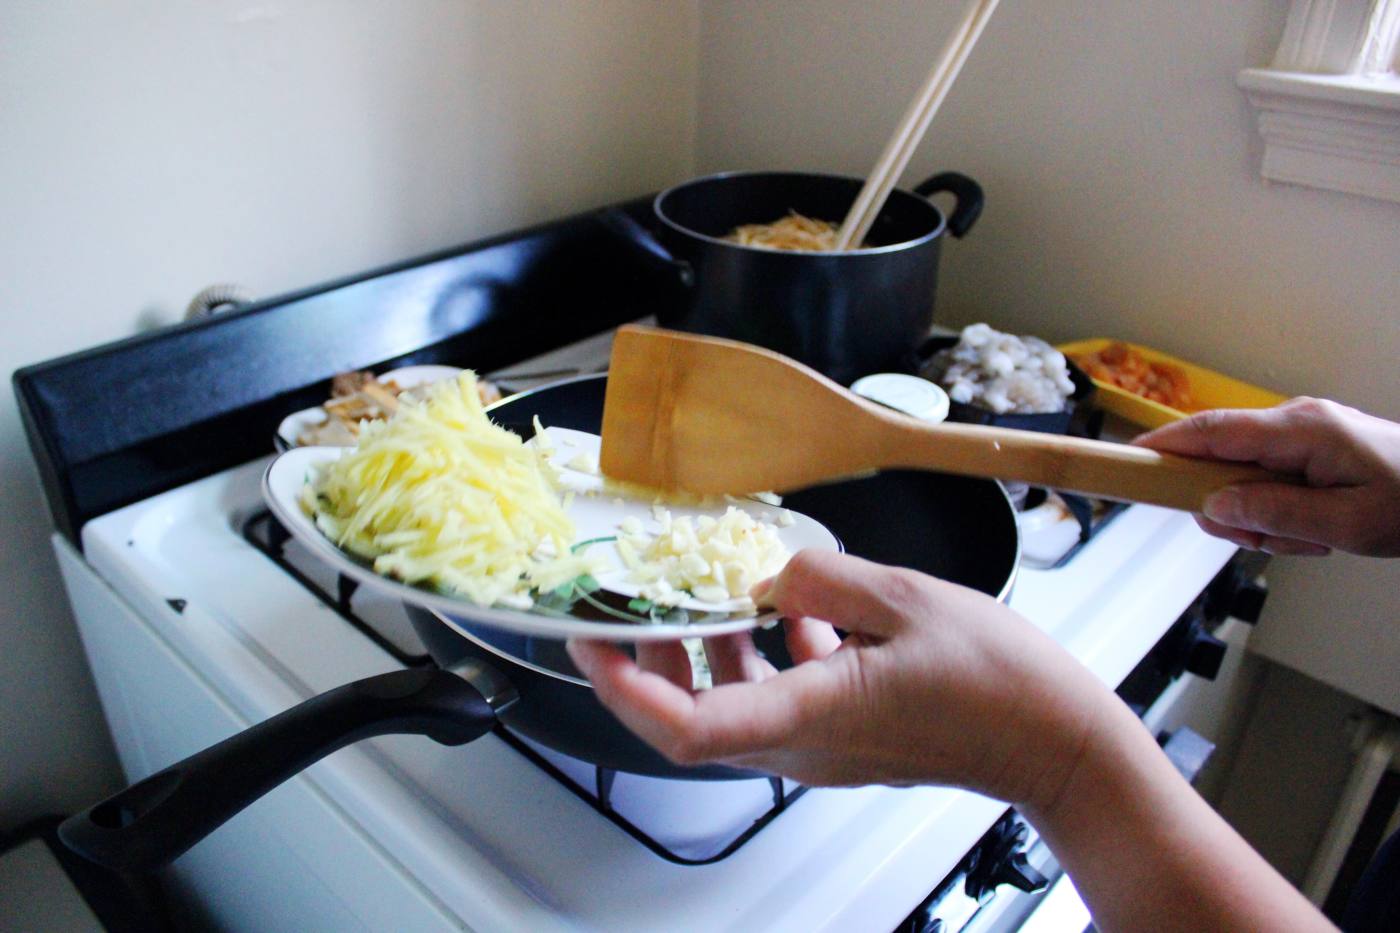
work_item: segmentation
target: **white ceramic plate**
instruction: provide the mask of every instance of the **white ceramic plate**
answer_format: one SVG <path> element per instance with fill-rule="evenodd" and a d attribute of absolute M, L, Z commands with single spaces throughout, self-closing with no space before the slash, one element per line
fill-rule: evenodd
<path fill-rule="evenodd" d="M 274 443 L 277 450 L 284 451 L 300 446 L 299 439 L 304 432 L 319 426 L 327 420 L 328 414 L 322 406 L 315 406 L 290 414 L 281 421 L 274 436 Z M 379 381 L 395 381 L 403 390 L 456 377 L 463 371 L 457 367 L 437 365 L 420 365 L 401 368 L 378 375 Z"/>
<path fill-rule="evenodd" d="M 301 506 L 301 490 L 319 465 L 339 458 L 347 448 L 300 446 L 276 457 L 263 477 L 263 494 L 272 512 L 290 533 L 339 572 L 374 591 L 441 613 L 450 622 L 488 625 L 526 635 L 556 638 L 581 637 L 629 642 L 674 640 L 750 630 L 776 619 L 776 612 L 734 611 L 734 604 L 689 600 L 685 606 L 690 620 L 684 624 L 631 621 L 603 621 L 541 609 L 521 610 L 499 606 L 483 607 L 462 598 L 394 580 L 376 573 L 368 562 L 346 553 L 327 538 Z M 603 482 L 596 474 L 568 466 L 581 455 L 596 460 L 600 442 L 596 435 L 550 427 L 546 432 L 555 448 L 550 459 L 560 466 L 565 485 L 577 491 L 569 510 L 582 541 L 614 536 L 621 521 L 634 515 L 648 531 L 656 528 L 651 501 L 608 494 L 586 495 L 587 490 L 600 488 Z M 840 542 L 821 523 L 794 511 L 792 525 L 775 529 L 786 548 L 794 553 L 807 547 L 841 551 Z M 604 589 L 627 596 L 636 595 L 636 587 L 624 581 L 625 573 L 619 569 L 595 575 Z M 719 517 L 730 503 L 713 506 L 665 506 L 674 516 L 710 514 Z M 782 509 L 747 498 L 737 504 L 756 518 L 773 517 Z M 601 541 L 607 557 L 616 559 L 611 545 Z"/>

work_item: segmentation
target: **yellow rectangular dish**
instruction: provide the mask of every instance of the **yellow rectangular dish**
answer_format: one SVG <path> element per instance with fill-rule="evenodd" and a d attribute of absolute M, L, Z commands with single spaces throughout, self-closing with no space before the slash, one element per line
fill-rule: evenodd
<path fill-rule="evenodd" d="M 1122 343 L 1149 363 L 1159 363 L 1177 367 L 1185 374 L 1195 410 L 1218 408 L 1265 408 L 1284 402 L 1287 397 L 1181 360 L 1150 348 L 1107 338 L 1094 338 L 1058 345 L 1058 349 L 1070 357 L 1095 353 L 1114 343 Z M 1094 379 L 1098 406 L 1145 428 L 1154 428 L 1185 417 L 1188 413 L 1141 396 L 1100 379 Z"/>

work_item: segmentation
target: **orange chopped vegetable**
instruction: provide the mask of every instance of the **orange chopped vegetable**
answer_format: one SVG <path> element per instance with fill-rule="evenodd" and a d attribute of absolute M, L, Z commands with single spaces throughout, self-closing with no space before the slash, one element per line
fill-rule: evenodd
<path fill-rule="evenodd" d="M 1140 352 L 1121 342 L 1114 342 L 1096 353 L 1076 354 L 1071 358 L 1091 378 L 1112 385 L 1180 411 L 1193 411 L 1197 407 L 1193 399 L 1187 375 L 1179 366 L 1147 360 Z"/>

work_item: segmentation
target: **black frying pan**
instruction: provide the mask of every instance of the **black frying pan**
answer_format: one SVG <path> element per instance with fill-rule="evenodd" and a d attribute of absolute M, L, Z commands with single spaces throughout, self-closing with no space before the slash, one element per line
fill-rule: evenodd
<path fill-rule="evenodd" d="M 458 620 L 448 624 L 430 611 L 409 607 L 410 618 L 437 666 L 378 675 L 325 692 L 153 775 L 62 823 L 58 834 L 70 848 L 96 862 L 120 870 L 149 870 L 168 863 L 266 792 L 333 751 L 364 738 L 393 733 L 421 734 L 447 745 L 464 744 L 490 731 L 497 724 L 573 757 L 610 769 L 655 776 L 694 779 L 754 778 L 756 773 L 720 766 L 683 767 L 672 764 L 630 732 L 600 704 L 557 640 L 524 636 Z M 884 563 L 910 567 L 1004 598 L 1008 595 L 1020 554 L 1014 513 L 1002 487 L 993 481 L 899 470 L 787 495 L 785 503 L 830 527 L 850 553 Z M 536 414 L 545 425 L 599 432 L 606 379 L 600 376 L 569 381 L 518 396 L 491 411 L 501 424 L 528 424 Z M 754 633 L 760 648 L 779 669 L 791 665 L 777 631 Z"/>

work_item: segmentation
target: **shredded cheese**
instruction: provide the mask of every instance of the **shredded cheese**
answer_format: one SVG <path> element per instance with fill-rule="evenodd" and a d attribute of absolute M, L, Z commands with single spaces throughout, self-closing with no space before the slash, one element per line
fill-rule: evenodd
<path fill-rule="evenodd" d="M 576 533 L 546 460 L 547 451 L 525 445 L 518 436 L 490 422 L 479 398 L 475 374 L 468 372 L 433 387 L 422 401 L 406 401 L 389 421 L 363 424 L 356 448 L 325 467 L 304 489 L 303 504 L 325 534 L 349 552 L 373 561 L 375 571 L 411 583 L 425 583 L 485 606 L 498 603 L 524 609 L 531 604 L 530 591 L 547 592 L 597 568 L 595 559 L 569 550 Z"/>

